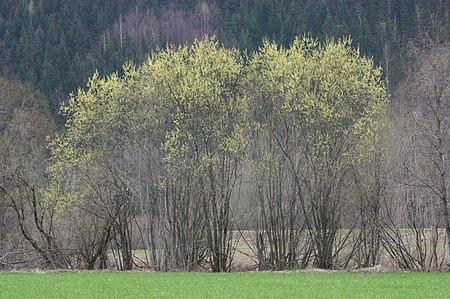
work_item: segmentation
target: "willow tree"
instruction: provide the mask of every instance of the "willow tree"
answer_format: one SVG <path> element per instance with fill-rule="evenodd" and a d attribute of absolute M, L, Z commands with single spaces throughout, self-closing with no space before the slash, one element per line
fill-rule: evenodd
<path fill-rule="evenodd" d="M 289 176 L 295 186 L 294 191 L 277 197 L 273 195 L 259 202 L 262 217 L 268 217 L 267 211 L 272 201 L 281 200 L 285 202 L 279 204 L 285 207 L 283 215 L 271 224 L 271 229 L 276 229 L 282 225 L 286 234 L 293 233 L 292 228 L 298 228 L 303 222 L 312 242 L 315 266 L 322 268 L 333 268 L 335 260 L 345 238 L 339 228 L 344 228 L 343 209 L 349 201 L 349 172 L 353 163 L 371 152 L 370 141 L 375 131 L 380 124 L 379 117 L 384 111 L 387 101 L 386 89 L 381 79 L 381 70 L 375 67 L 372 60 L 361 56 L 358 50 L 351 48 L 351 40 L 329 41 L 323 44 L 309 38 L 303 38 L 294 40 L 289 49 L 279 48 L 275 43 L 265 42 L 262 48 L 254 56 L 250 64 L 250 81 L 257 115 L 267 145 L 260 155 L 267 161 L 275 163 L 277 167 L 288 166 Z M 266 180 L 260 184 L 266 186 L 270 182 Z"/>
<path fill-rule="evenodd" d="M 134 217 L 135 205 L 138 194 L 131 180 L 130 148 L 137 143 L 136 134 L 140 131 L 142 121 L 137 119 L 141 114 L 138 105 L 135 80 L 137 73 L 134 67 L 127 66 L 122 77 L 115 74 L 103 79 L 97 73 L 92 77 L 86 90 L 81 89 L 71 97 L 67 105 L 62 108 L 67 117 L 65 132 L 55 140 L 52 146 L 52 160 L 51 172 L 54 181 L 47 197 L 63 208 L 78 207 L 94 217 L 88 217 L 85 213 L 79 220 L 80 241 L 83 246 L 79 249 L 87 267 L 92 269 L 99 259 L 99 267 L 105 267 L 106 248 L 113 239 L 120 254 L 118 267 L 122 269 L 131 269 L 133 265 L 132 254 L 132 221 Z"/>
<path fill-rule="evenodd" d="M 166 165 L 173 183 L 184 182 L 191 185 L 195 201 L 191 202 L 193 209 L 200 209 L 203 220 L 195 229 L 200 230 L 204 228 L 205 246 L 209 255 L 212 271 L 229 271 L 232 255 L 232 235 L 233 225 L 232 202 L 247 146 L 248 113 L 247 100 L 240 82 L 243 76 L 244 69 L 239 51 L 222 48 L 217 41 L 208 39 L 177 49 L 170 49 L 158 54 L 153 64 L 149 66 L 149 73 L 156 73 L 157 97 L 161 100 L 167 115 L 168 128 L 164 145 Z M 184 192 L 181 201 L 188 200 L 189 193 Z"/>

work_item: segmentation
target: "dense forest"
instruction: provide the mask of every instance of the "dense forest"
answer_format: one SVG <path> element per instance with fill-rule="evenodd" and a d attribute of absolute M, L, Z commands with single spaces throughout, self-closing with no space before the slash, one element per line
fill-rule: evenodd
<path fill-rule="evenodd" d="M 274 1 L 252 0 L 203 1 L 113 0 L 106 1 L 4 0 L 0 4 L 0 270 L 23 268 L 200 271 L 273 270 L 316 268 L 329 269 L 350 269 L 374 267 L 420 271 L 448 271 L 450 266 L 450 87 L 449 0 L 429 1 L 407 0 L 366 1 L 356 0 L 328 0 Z"/>
<path fill-rule="evenodd" d="M 179 44 L 207 34 L 216 36 L 227 45 L 254 51 L 261 45 L 264 37 L 286 46 L 296 37 L 308 32 L 318 38 L 351 36 L 364 54 L 374 58 L 375 64 L 382 64 L 390 84 L 396 84 L 404 75 L 404 51 L 409 40 L 413 38 L 422 30 L 430 30 L 433 19 L 443 23 L 449 33 L 449 0 L 420 1 L 416 0 L 388 0 L 384 1 L 338 0 L 328 1 L 324 0 L 276 1 L 259 0 L 195 1 L 169 0 L 165 1 L 124 0 L 64 0 L 60 1 L 48 0 L 3 0 L 0 4 L 0 74 L 4 77 L 34 84 L 51 101 L 54 112 L 61 101 L 70 93 L 86 83 L 87 78 L 97 70 L 104 75 L 117 71 L 127 59 L 137 62 L 144 61 L 151 50 L 171 44 Z"/>

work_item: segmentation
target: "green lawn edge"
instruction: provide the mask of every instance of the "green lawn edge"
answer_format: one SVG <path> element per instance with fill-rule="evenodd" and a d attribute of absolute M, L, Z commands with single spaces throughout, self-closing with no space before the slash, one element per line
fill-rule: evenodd
<path fill-rule="evenodd" d="M 450 298 L 450 273 L 441 273 L 437 272 L 427 273 L 404 272 L 386 273 L 347 273 L 333 272 L 327 273 L 305 272 L 269 272 L 215 273 L 181 272 L 174 273 L 148 272 L 67 272 L 65 273 L 45 273 L 41 274 L 23 273 L 6 273 L 0 274 L 0 298 Z"/>

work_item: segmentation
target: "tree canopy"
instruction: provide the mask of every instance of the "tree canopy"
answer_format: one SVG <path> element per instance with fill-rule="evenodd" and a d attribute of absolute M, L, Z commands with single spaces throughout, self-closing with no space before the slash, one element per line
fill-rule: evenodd
<path fill-rule="evenodd" d="M 131 204 L 151 200 L 153 208 L 160 209 L 160 222 L 168 215 L 163 210 L 172 204 L 184 213 L 175 212 L 170 221 L 195 222 L 195 228 L 202 227 L 193 245 L 196 252 L 203 237 L 214 271 L 227 271 L 232 260 L 231 239 L 234 221 L 233 212 L 241 196 L 238 183 L 249 169 L 248 160 L 255 157 L 251 152 L 250 143 L 260 142 L 256 136 L 267 134 L 276 141 L 276 152 L 290 161 L 291 174 L 299 190 L 309 189 L 318 195 L 305 202 L 302 195 L 297 200 L 308 210 L 318 200 L 325 206 L 332 204 L 339 206 L 341 185 L 335 186 L 335 180 L 346 181 L 345 173 L 362 146 L 368 154 L 366 140 L 370 139 L 380 124 L 379 119 L 387 105 L 386 92 L 379 69 L 375 68 L 371 59 L 361 57 L 359 51 L 352 48 L 350 40 L 328 41 L 324 44 L 306 37 L 297 39 L 287 49 L 268 42 L 246 62 L 240 51 L 223 48 L 216 40 L 206 38 L 189 46 L 171 47 L 154 54 L 140 67 L 125 65 L 122 77 L 114 74 L 105 78 L 95 74 L 90 80 L 87 90 L 80 89 L 63 109 L 67 117 L 66 130 L 53 144 L 52 172 L 54 183 L 49 196 L 54 199 L 61 198 L 64 204 L 105 197 L 100 193 L 108 191 Z M 332 267 L 331 260 L 326 263 L 317 262 L 320 267 Z M 323 228 L 336 234 L 337 225 Z M 147 198 L 148 187 L 155 192 L 153 198 Z M 329 177 L 318 185 L 314 182 L 322 176 Z M 267 146 L 261 144 L 259 151 L 266 152 Z M 329 210 L 330 215 L 337 215 L 337 210 Z M 324 211 L 313 211 L 322 216 Z"/>

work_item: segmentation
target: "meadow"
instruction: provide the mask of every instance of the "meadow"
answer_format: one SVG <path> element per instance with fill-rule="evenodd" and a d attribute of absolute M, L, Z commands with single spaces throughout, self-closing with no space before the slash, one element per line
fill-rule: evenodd
<path fill-rule="evenodd" d="M 76 272 L 54 273 L 8 273 L 0 274 L 0 298 L 450 298 L 450 273 L 420 273 L 414 272 L 362 273 L 332 272 L 257 272 L 235 273 L 197 273 L 193 272 L 165 273 L 137 272 Z"/>

